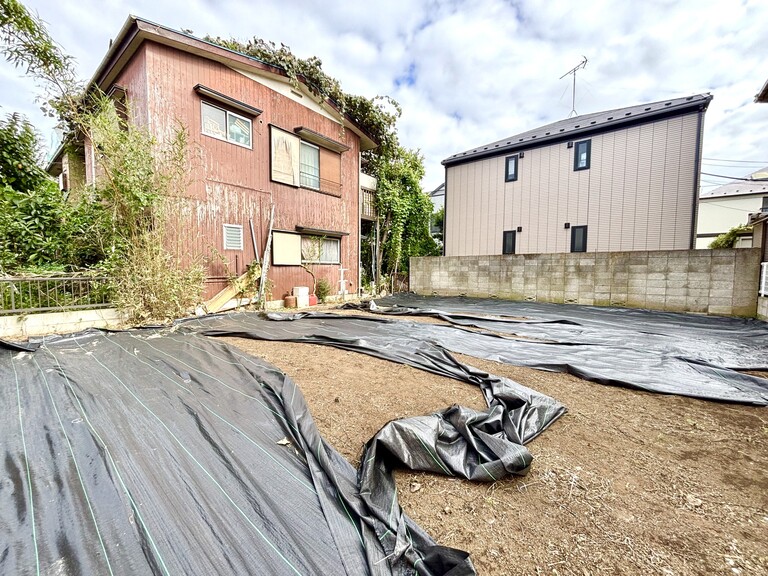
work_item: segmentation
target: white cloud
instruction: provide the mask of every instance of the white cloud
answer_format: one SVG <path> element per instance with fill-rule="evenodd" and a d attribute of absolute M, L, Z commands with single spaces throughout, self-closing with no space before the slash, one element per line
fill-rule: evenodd
<path fill-rule="evenodd" d="M 768 161 L 768 105 L 755 104 L 752 98 L 768 77 L 768 4 L 760 1 L 697 0 L 647 1 L 640 4 L 605 0 L 599 2 L 480 0 L 395 0 L 385 3 L 305 0 L 219 3 L 209 0 L 120 2 L 84 0 L 75 3 L 36 0 L 26 3 L 49 23 L 52 36 L 78 60 L 80 76 L 89 79 L 130 12 L 173 28 L 191 28 L 199 36 L 207 34 L 245 39 L 255 36 L 287 44 L 298 56 L 318 55 L 328 73 L 338 78 L 346 90 L 368 96 L 387 94 L 400 101 L 404 111 L 400 126 L 401 141 L 407 146 L 420 149 L 426 158 L 425 189 L 432 189 L 442 181 L 444 173 L 440 161 L 451 154 L 567 117 L 571 109 L 571 77 L 559 78 L 586 56 L 590 62 L 577 75 L 576 110 L 585 113 L 707 91 L 715 94 L 705 122 L 704 157 Z M 3 110 L 25 112 L 46 132 L 53 124 L 36 114 L 35 85 L 5 63 L 0 68 Z M 718 171 L 740 176 L 745 169 L 718 167 Z"/>

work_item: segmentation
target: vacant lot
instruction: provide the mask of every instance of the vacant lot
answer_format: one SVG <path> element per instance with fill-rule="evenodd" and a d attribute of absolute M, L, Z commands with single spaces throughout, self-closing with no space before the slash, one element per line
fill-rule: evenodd
<path fill-rule="evenodd" d="M 401 506 L 441 544 L 469 551 L 480 574 L 664 574 L 768 574 L 768 411 L 759 408 L 654 394 L 594 384 L 565 374 L 543 372 L 462 356 L 461 361 L 514 380 L 561 400 L 570 411 L 528 446 L 535 458 L 528 476 L 484 484 L 421 473 L 400 472 L 397 476 Z M 229 343 L 272 362 L 293 378 L 304 392 L 321 434 L 356 466 L 363 445 L 387 420 L 426 413 L 456 404 L 485 408 L 479 389 L 459 382 L 359 354 L 307 344 L 278 343 L 226 338 Z"/>

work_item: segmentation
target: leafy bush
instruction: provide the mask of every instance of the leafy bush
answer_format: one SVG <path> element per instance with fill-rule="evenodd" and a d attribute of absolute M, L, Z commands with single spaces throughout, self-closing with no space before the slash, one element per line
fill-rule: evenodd
<path fill-rule="evenodd" d="M 29 122 L 15 113 L 0 121 L 0 266 L 6 273 L 35 266 L 65 265 L 69 267 L 84 267 L 99 261 L 105 254 L 93 242 L 99 235 L 96 231 L 104 222 L 98 206 L 84 199 L 76 203 L 68 202 L 58 187 L 39 166 L 40 146 L 37 135 Z"/>
<path fill-rule="evenodd" d="M 729 231 L 718 236 L 709 244 L 709 249 L 724 249 L 733 248 L 737 241 L 739 236 L 752 231 L 752 227 L 747 225 L 740 225 L 730 229 Z"/>
<path fill-rule="evenodd" d="M 162 230 L 155 230 L 141 235 L 119 256 L 106 262 L 104 268 L 109 274 L 113 297 L 112 301 L 115 306 L 126 313 L 129 322 L 133 324 L 164 323 L 186 315 L 200 300 L 205 278 L 205 269 L 198 262 L 186 267 L 165 249 Z"/>
<path fill-rule="evenodd" d="M 331 291 L 331 286 L 328 280 L 324 278 L 322 278 L 317 281 L 316 290 L 316 296 L 320 302 L 325 302 L 325 299 L 330 295 Z"/>

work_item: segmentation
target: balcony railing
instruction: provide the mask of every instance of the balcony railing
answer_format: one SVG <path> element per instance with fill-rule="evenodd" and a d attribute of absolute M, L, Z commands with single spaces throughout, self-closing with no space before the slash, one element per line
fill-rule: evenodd
<path fill-rule="evenodd" d="M 68 276 L 34 277 L 0 277 L 0 315 L 8 315 L 24 313 L 62 311 L 67 310 L 105 308 L 110 306 L 111 297 L 106 277 L 72 275 Z"/>
<path fill-rule="evenodd" d="M 341 183 L 325 179 L 311 173 L 300 171 L 300 183 L 301 187 L 307 188 L 330 194 L 341 197 L 342 187 Z"/>
<path fill-rule="evenodd" d="M 365 189 L 361 189 L 361 198 L 360 202 L 361 208 L 361 218 L 371 220 L 376 220 L 377 216 L 375 205 L 375 192 Z"/>

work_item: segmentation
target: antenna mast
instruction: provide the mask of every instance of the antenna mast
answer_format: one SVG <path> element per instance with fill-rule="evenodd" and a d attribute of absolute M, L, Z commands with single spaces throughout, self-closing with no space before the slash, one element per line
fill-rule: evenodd
<path fill-rule="evenodd" d="M 579 64 L 559 78 L 561 79 L 565 78 L 568 74 L 573 76 L 572 104 L 572 109 L 568 117 L 576 116 L 578 115 L 575 108 L 576 77 L 576 72 L 580 69 L 585 68 L 588 60 L 585 56 L 582 56 L 583 60 Z"/>

